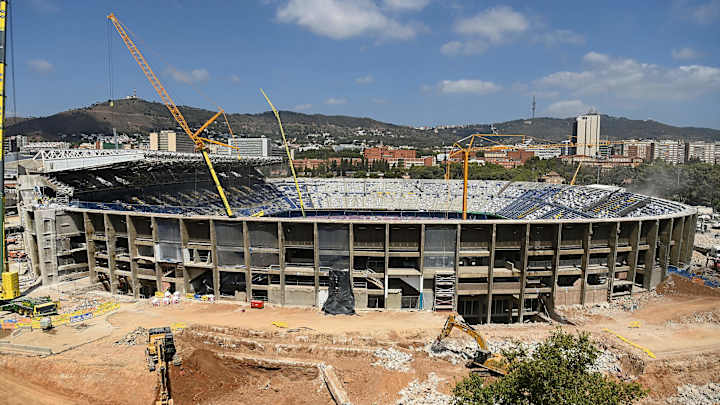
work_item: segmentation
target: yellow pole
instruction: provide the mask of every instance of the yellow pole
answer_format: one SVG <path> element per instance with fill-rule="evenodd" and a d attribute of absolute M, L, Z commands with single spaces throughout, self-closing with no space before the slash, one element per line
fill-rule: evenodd
<path fill-rule="evenodd" d="M 281 134 L 290 166 L 291 171 L 298 196 L 300 202 L 300 206 L 303 217 L 305 217 L 304 203 L 301 192 L 299 186 L 296 174 L 293 161 L 281 121 L 279 114 L 277 110 L 271 102 L 266 94 L 263 89 L 260 89 L 262 93 L 272 110 L 278 122 Z"/>
<path fill-rule="evenodd" d="M 467 219 L 467 215 L 468 183 L 468 178 L 469 152 L 469 148 L 464 150 L 464 177 L 463 190 L 462 219 L 465 220 Z"/>

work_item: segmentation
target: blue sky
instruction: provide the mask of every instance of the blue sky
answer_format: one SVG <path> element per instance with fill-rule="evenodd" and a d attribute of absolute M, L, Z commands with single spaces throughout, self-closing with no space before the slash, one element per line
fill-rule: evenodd
<path fill-rule="evenodd" d="M 108 56 L 106 15 L 112 11 L 141 40 L 137 43 L 177 103 L 212 108 L 215 102 L 230 112 L 260 112 L 268 109 L 258 89 L 262 86 L 278 108 L 313 113 L 365 116 L 397 124 L 424 125 L 497 122 L 529 116 L 532 96 L 537 98 L 537 116 L 567 117 L 595 108 L 602 113 L 638 119 L 652 119 L 676 125 L 720 128 L 720 0 L 492 2 L 465 0 L 295 0 L 181 1 L 15 0 L 14 7 L 15 59 L 18 115 L 44 115 L 108 99 Z M 114 30 L 111 34 L 114 93 L 119 98 L 137 89 L 138 97 L 158 99 Z M 6 109 L 12 113 L 12 94 Z"/>

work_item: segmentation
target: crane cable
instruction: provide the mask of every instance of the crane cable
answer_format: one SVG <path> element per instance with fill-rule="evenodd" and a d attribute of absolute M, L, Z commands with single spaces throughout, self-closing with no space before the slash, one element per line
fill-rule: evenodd
<path fill-rule="evenodd" d="M 297 178 L 292 157 L 290 151 L 281 121 L 279 113 L 266 94 L 262 88 L 260 90 L 267 102 L 271 108 L 277 120 L 280 130 L 285 148 L 286 152 L 290 165 L 291 173 L 292 173 L 296 189 L 299 198 L 300 206 L 303 217 L 307 216 L 305 215 L 304 204 Z"/>
<path fill-rule="evenodd" d="M 15 48 L 14 44 L 13 15 L 14 11 L 14 7 L 8 7 L 9 11 L 8 28 L 7 30 L 9 35 L 10 49 L 11 73 L 13 110 L 14 124 L 17 123 L 16 93 L 15 70 L 15 59 L 14 52 Z"/>

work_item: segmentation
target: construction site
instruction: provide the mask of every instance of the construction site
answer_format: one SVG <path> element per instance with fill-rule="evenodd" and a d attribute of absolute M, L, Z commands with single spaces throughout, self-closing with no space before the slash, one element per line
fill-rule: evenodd
<path fill-rule="evenodd" d="M 592 369 L 617 380 L 638 382 L 649 393 L 641 404 L 713 404 L 720 398 L 720 287 L 718 270 L 720 229 L 705 229 L 696 207 L 616 188 L 542 183 L 468 179 L 468 159 L 475 137 L 460 140 L 451 156 L 462 156 L 465 174 L 463 179 L 297 179 L 291 156 L 247 159 L 209 153 L 208 144 L 233 147 L 200 135 L 225 112 L 221 109 L 199 129 L 191 128 L 124 27 L 112 13 L 107 18 L 179 126 L 193 142 L 196 153 L 137 150 L 43 150 L 17 164 L 16 215 L 2 215 L 4 232 L 0 332 L 0 382 L 5 389 L 3 404 L 403 404 L 408 405 L 451 404 L 453 386 L 470 373 L 479 373 L 491 381 L 507 374 L 501 352 L 518 343 L 531 351 L 558 328 L 571 333 L 588 333 L 601 352 Z M 287 146 L 279 113 L 264 93 Z"/>

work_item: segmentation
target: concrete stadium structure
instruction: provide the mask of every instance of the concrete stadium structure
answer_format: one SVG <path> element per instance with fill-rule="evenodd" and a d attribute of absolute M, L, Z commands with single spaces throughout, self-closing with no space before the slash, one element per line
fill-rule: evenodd
<path fill-rule="evenodd" d="M 654 288 L 664 277 L 668 266 L 689 262 L 692 254 L 697 210 L 682 204 L 611 189 L 531 183 L 476 181 L 470 183 L 470 220 L 457 219 L 462 191 L 460 181 L 413 180 L 301 179 L 300 184 L 307 216 L 300 215 L 299 200 L 291 179 L 266 180 L 256 170 L 258 163 L 232 162 L 216 165 L 242 218 L 223 217 L 201 162 L 174 161 L 110 162 L 45 173 L 36 162 L 20 175 L 20 208 L 31 267 L 47 284 L 87 276 L 113 293 L 144 298 L 164 289 L 238 300 L 260 299 L 282 305 L 321 306 L 328 295 L 329 270 L 349 271 L 357 308 L 456 310 L 471 322 L 521 322 L 560 305 L 604 302 L 613 297 Z M 248 216 L 261 211 L 265 216 Z"/>

